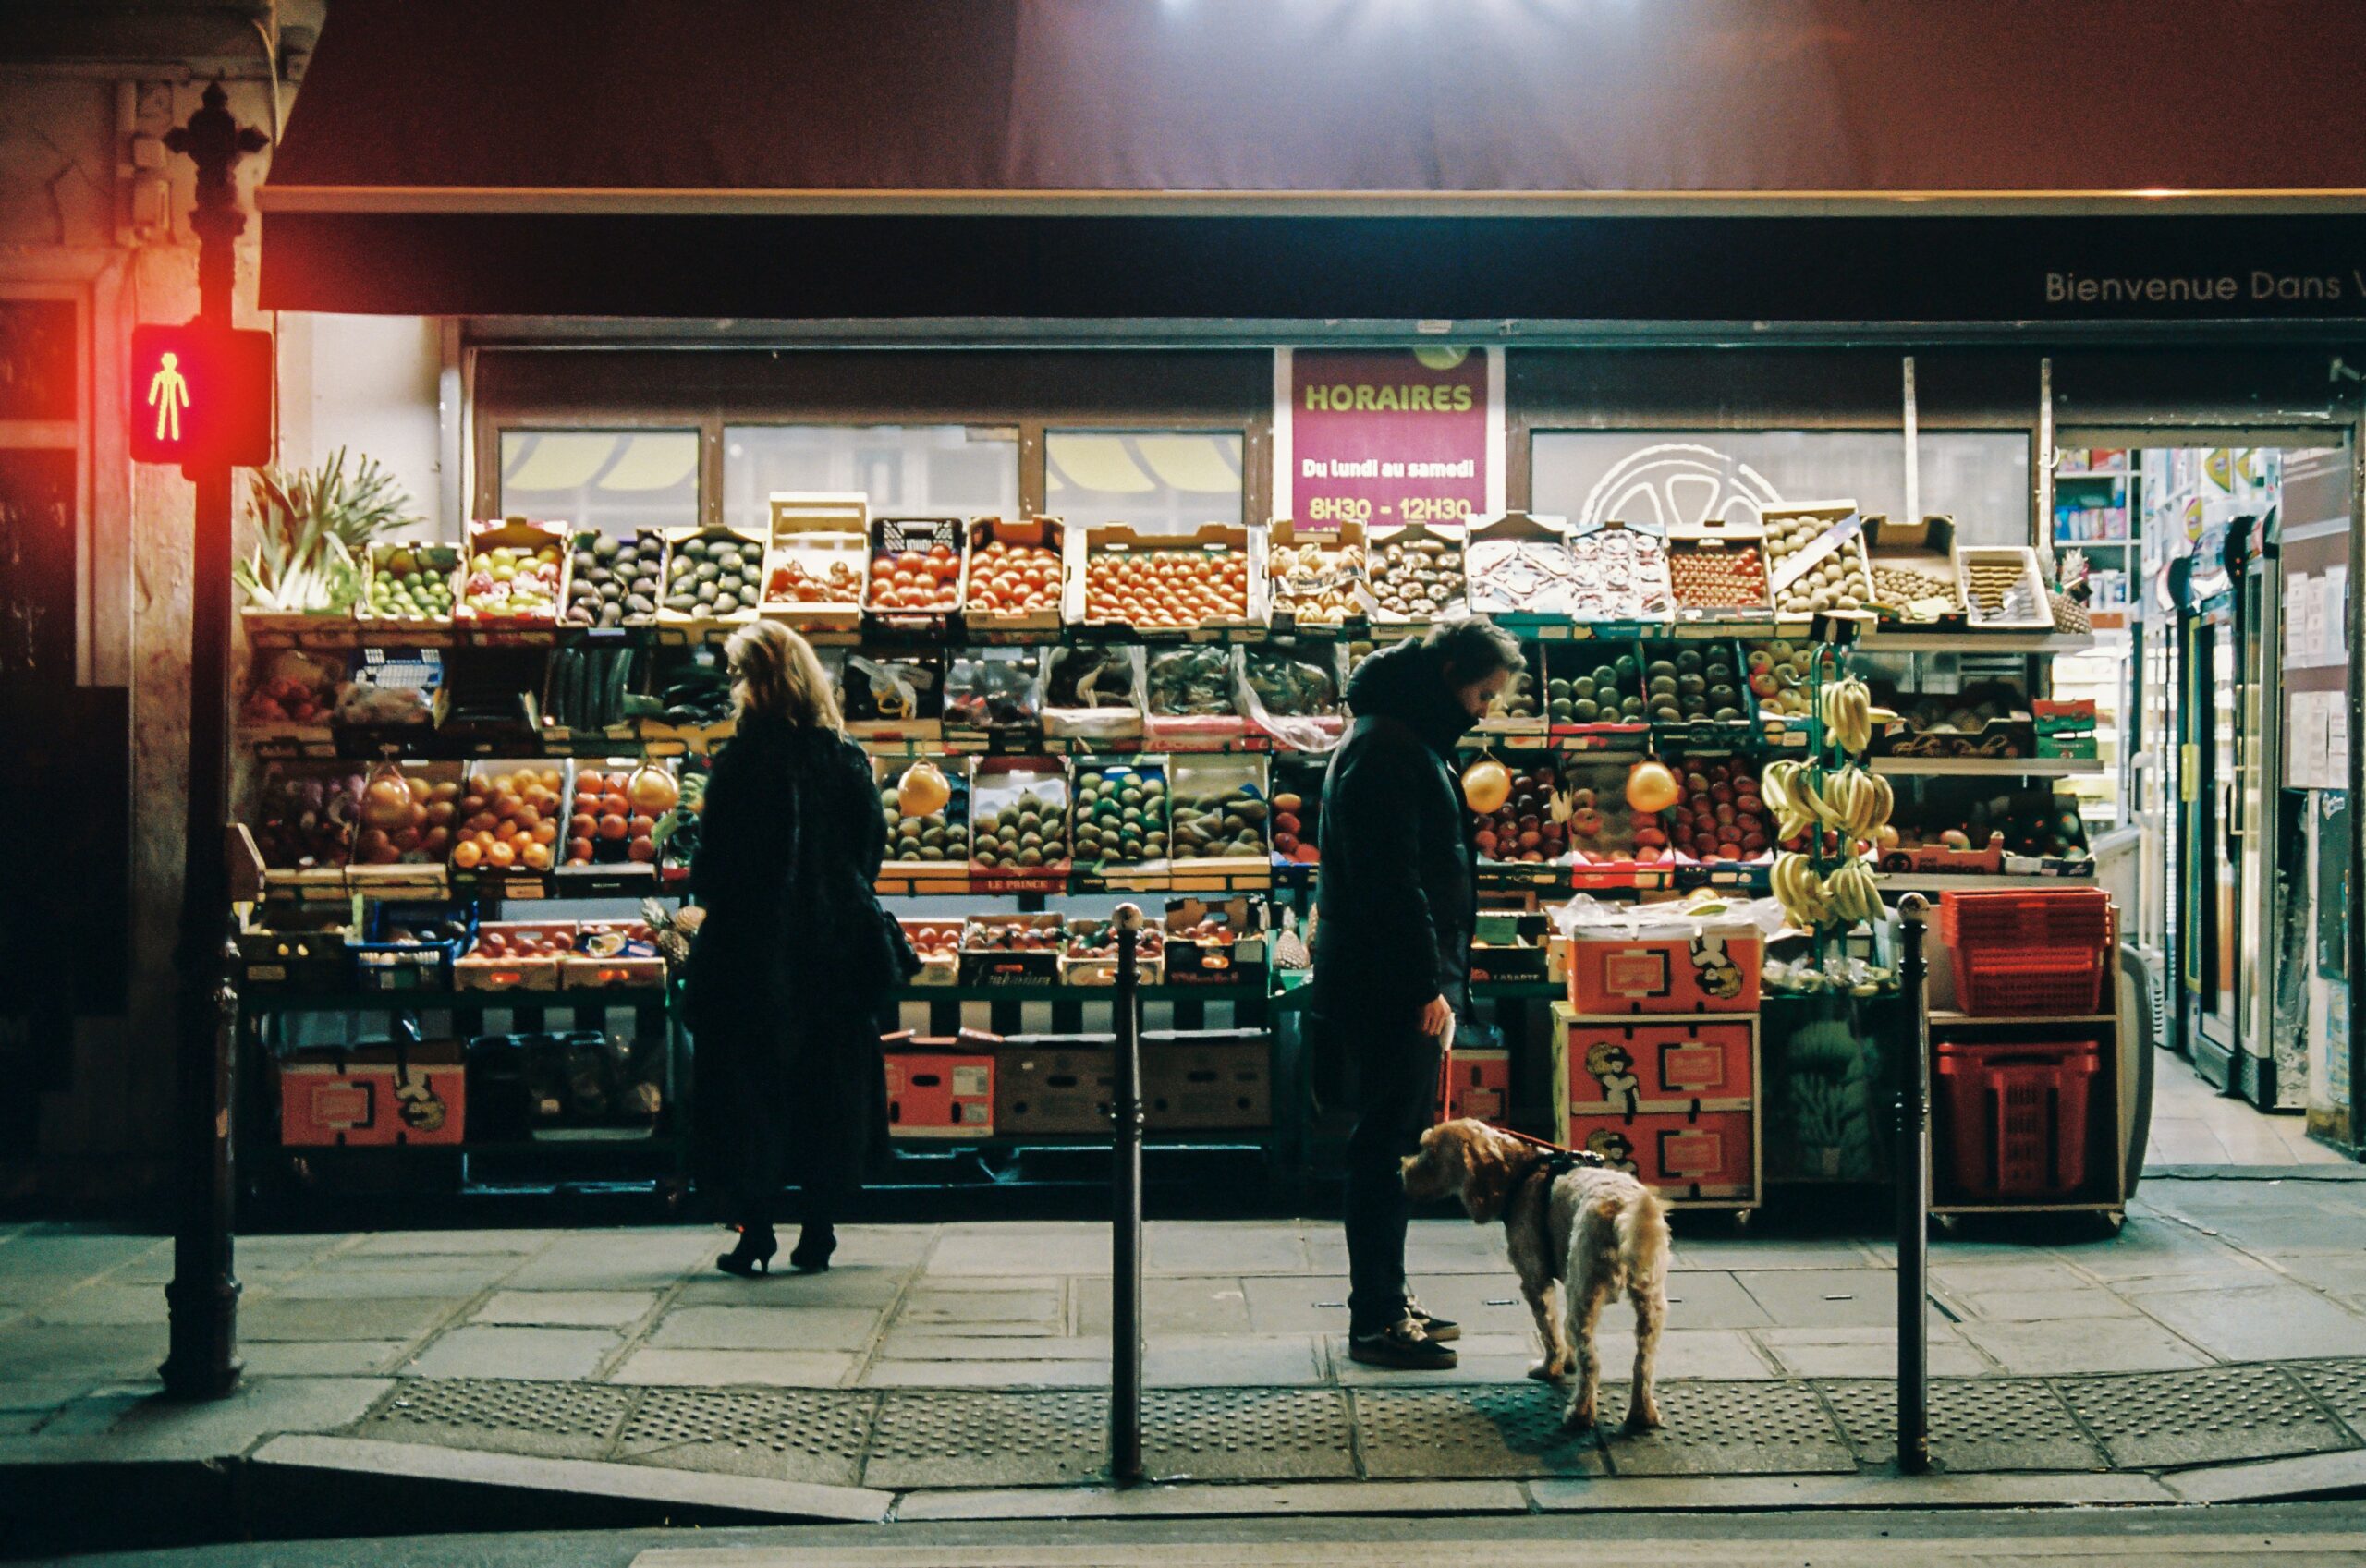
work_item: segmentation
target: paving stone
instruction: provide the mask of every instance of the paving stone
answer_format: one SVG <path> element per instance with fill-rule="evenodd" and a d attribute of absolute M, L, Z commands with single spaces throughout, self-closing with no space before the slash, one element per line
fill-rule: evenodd
<path fill-rule="evenodd" d="M 1159 1274 L 1299 1274 L 1310 1269 L 1307 1246 L 1296 1226 L 1240 1222 L 1154 1222 L 1145 1226 L 1145 1272 Z M 1415 1250 L 1409 1243 L 1409 1266 Z"/>
<path fill-rule="evenodd" d="M 1852 1453 L 1811 1388 L 1800 1382 L 1676 1383 L 1660 1388 L 1659 1402 L 1666 1425 L 1656 1432 L 1628 1433 L 1616 1429 L 1626 1410 L 1627 1388 L 1604 1383 L 1598 1397 L 1598 1411 L 1604 1425 L 1604 1448 L 1614 1473 L 1623 1476 L 1788 1474 L 1850 1472 L 1856 1467 Z"/>
<path fill-rule="evenodd" d="M 1752 1344 L 1748 1335 L 1735 1330 L 1668 1330 L 1662 1334 L 1657 1367 L 1661 1379 L 1694 1379 L 1718 1380 L 1757 1380 L 1779 1376 L 1775 1368 Z M 1631 1332 L 1597 1331 L 1596 1343 L 1604 1368 L 1623 1369 L 1631 1366 L 1636 1345 Z"/>
<path fill-rule="evenodd" d="M 609 1376 L 611 1383 L 715 1387 L 757 1386 L 835 1388 L 851 1380 L 862 1358 L 856 1354 L 731 1350 L 661 1349 L 644 1347 L 633 1350 Z"/>
<path fill-rule="evenodd" d="M 1475 1383 L 1510 1383 L 1522 1381 L 1540 1354 L 1531 1335 L 1489 1335 L 1467 1333 L 1453 1345 L 1457 1353 L 1457 1366 L 1441 1370 L 1401 1370 L 1365 1365 L 1351 1359 L 1346 1334 L 1323 1336 L 1323 1343 L 1335 1380 L 1344 1386 L 1443 1386 Z"/>
<path fill-rule="evenodd" d="M 2106 1282 L 2123 1279 L 2186 1274 L 2197 1270 L 2238 1268 L 2245 1261 L 2241 1254 L 2224 1243 L 2171 1221 L 2146 1217 L 2132 1205 L 2126 1223 L 2116 1237 L 2082 1246 L 2050 1248 L 2052 1255 Z"/>
<path fill-rule="evenodd" d="M 402 1368 L 406 1376 L 438 1378 L 514 1378 L 571 1381 L 588 1379 L 619 1343 L 618 1335 L 607 1330 L 470 1325 L 453 1329 L 441 1336 Z"/>
<path fill-rule="evenodd" d="M 1678 1237 L 1671 1262 L 1672 1271 L 1715 1270 L 1850 1270 L 1887 1267 L 1885 1260 L 1859 1241 L 1848 1238 L 1780 1239 L 1756 1236 Z"/>
<path fill-rule="evenodd" d="M 2075 1288 L 2093 1283 L 2090 1278 L 2066 1263 L 2051 1260 L 1998 1262 L 1988 1258 L 1959 1258 L 1943 1253 L 1932 1259 L 1929 1270 L 1931 1284 L 1954 1295 L 2019 1291 L 2046 1291 Z"/>
<path fill-rule="evenodd" d="M 2344 1257 L 2315 1254 L 2270 1255 L 2284 1270 L 2300 1282 L 2336 1295 L 2352 1298 L 2366 1296 L 2366 1256 Z"/>
<path fill-rule="evenodd" d="M 1765 1311 L 1774 1325 L 1784 1327 L 1895 1326 L 1896 1277 L 1887 1270 L 1844 1270 L 1804 1269 L 1764 1270 L 1753 1269 L 1734 1273 L 1738 1282 Z"/>
<path fill-rule="evenodd" d="M 46 1414 L 91 1392 L 95 1380 L 89 1378 L 63 1378 L 59 1379 L 18 1379 L 0 1380 L 0 1412 L 12 1413 L 34 1412 Z"/>
<path fill-rule="evenodd" d="M 242 1343 L 239 1353 L 249 1377 L 269 1377 L 289 1375 L 346 1376 L 388 1372 L 407 1347 L 403 1341 L 309 1341 Z"/>
<path fill-rule="evenodd" d="M 1561 1423 L 1567 1394 L 1543 1383 L 1525 1380 L 1521 1383 L 1439 1390 L 1359 1389 L 1351 1395 L 1364 1474 L 1374 1478 L 1418 1478 L 1471 1477 L 1543 1477 L 1604 1474 L 1605 1466 L 1596 1432 L 1569 1432 Z"/>
<path fill-rule="evenodd" d="M 860 1350 L 869 1344 L 879 1328 L 879 1313 L 860 1308 L 803 1307 L 785 1305 L 737 1307 L 701 1306 L 676 1307 L 663 1316 L 646 1343 L 654 1347 L 670 1348 L 819 1352 Z"/>
<path fill-rule="evenodd" d="M 2263 1265 L 2247 1262 L 2240 1268 L 2225 1267 L 2199 1268 L 2183 1273 L 2114 1280 L 2108 1288 L 2129 1302 L 2140 1303 L 2149 1296 L 2252 1289 L 2287 1282 L 2284 1276 Z"/>
<path fill-rule="evenodd" d="M 2149 1295 L 2143 1299 L 2144 1310 L 2189 1341 L 2222 1359 L 2237 1361 L 2294 1359 L 2348 1355 L 2366 1351 L 2366 1319 L 2299 1284 L 2282 1284 L 2214 1293 Z"/>
<path fill-rule="evenodd" d="M 1794 1375 L 1815 1378 L 1854 1378 L 1895 1376 L 1897 1337 L 1894 1328 L 1828 1330 L 1761 1330 L 1753 1336 L 1781 1367 Z M 1955 1331 L 1941 1322 L 1931 1327 L 1926 1335 L 1928 1367 L 1932 1375 L 1940 1377 L 1978 1377 L 1997 1369 Z"/>
<path fill-rule="evenodd" d="M 76 1279 L 94 1277 L 142 1258 L 171 1256 L 171 1241 L 154 1236 L 41 1229 L 18 1234 L 0 1248 L 0 1280 L 19 1281 L 34 1277 Z"/>
<path fill-rule="evenodd" d="M 2356 1433 L 2366 1438 L 2366 1358 L 2302 1362 L 2287 1368 Z"/>
<path fill-rule="evenodd" d="M 1985 1291 L 1973 1294 L 1947 1293 L 1948 1299 L 1961 1316 L 1992 1322 L 2063 1320 L 2080 1321 L 2136 1317 L 2136 1309 L 2108 1289 L 2096 1285 L 2081 1285 L 2065 1289 Z"/>
<path fill-rule="evenodd" d="M 271 1287 L 271 1296 L 283 1300 L 344 1301 L 392 1297 L 463 1299 L 476 1295 L 496 1282 L 505 1270 L 476 1268 L 382 1270 L 341 1267 L 336 1259 L 286 1277 Z"/>
<path fill-rule="evenodd" d="M 939 1330 L 891 1330 L 880 1342 L 876 1355 L 881 1361 L 915 1362 L 944 1361 L 1015 1361 L 1108 1360 L 1111 1342 L 1107 1334 L 1043 1336 L 982 1335 Z"/>
<path fill-rule="evenodd" d="M 1149 1476 L 1166 1481 L 1250 1481 L 1351 1477 L 1355 1472 L 1347 1397 L 1336 1390 L 1241 1388 L 1153 1389 L 1144 1394 L 1144 1469 Z"/>
<path fill-rule="evenodd" d="M 656 1292 L 575 1292 L 499 1291 L 470 1318 L 472 1323 L 567 1326 L 626 1327 L 644 1317 L 657 1303 Z"/>
<path fill-rule="evenodd" d="M 275 1377 L 247 1381 L 229 1399 L 198 1404 L 173 1400 L 152 1389 L 120 1415 L 104 1433 L 104 1453 L 116 1461 L 208 1459 L 244 1453 L 268 1435 L 293 1432 L 320 1432 L 344 1428 L 358 1420 L 393 1384 L 383 1379 L 347 1377 Z"/>
<path fill-rule="evenodd" d="M 833 1255 L 831 1275 L 848 1269 L 879 1269 L 908 1270 L 922 1263 L 937 1243 L 939 1227 L 924 1224 L 840 1226 L 837 1231 L 837 1246 Z"/>
<path fill-rule="evenodd" d="M 2094 1327 L 2076 1322 L 1986 1323 L 1966 1322 L 1957 1331 L 2007 1372 L 2034 1375 L 2160 1370 L 2208 1366 L 2209 1356 L 2166 1330 L 2140 1319 L 2114 1319 Z"/>
<path fill-rule="evenodd" d="M 2176 1472 L 2163 1477 L 2166 1486 L 2182 1501 L 2202 1503 L 2253 1501 L 2283 1502 L 2312 1498 L 2355 1497 L 2366 1489 L 2366 1452 L 2346 1451 L 2257 1462 L 2212 1466 Z"/>
<path fill-rule="evenodd" d="M 28 1317 L 36 1322 L 58 1324 L 124 1325 L 169 1320 L 166 1303 L 160 1287 L 152 1284 L 116 1284 L 109 1282 L 81 1284 L 31 1305 Z"/>
<path fill-rule="evenodd" d="M 1347 1306 L 1348 1280 L 1343 1276 L 1256 1277 L 1241 1281 L 1250 1331 L 1260 1333 L 1345 1332 L 1348 1320 Z"/>
<path fill-rule="evenodd" d="M 465 1300 L 449 1298 L 361 1297 L 348 1299 L 304 1300 L 269 1299 L 240 1308 L 238 1328 L 241 1338 L 258 1340 L 298 1340 L 415 1339 L 430 1331 L 466 1305 Z"/>
<path fill-rule="evenodd" d="M 1217 1386 L 1246 1387 L 1282 1387 L 1325 1382 L 1325 1366 L 1319 1342 L 1313 1335 L 1151 1339 L 1144 1361 L 1144 1380 L 1147 1385 L 1177 1388 Z"/>
<path fill-rule="evenodd" d="M 835 1258 L 831 1270 L 820 1274 L 794 1275 L 747 1281 L 711 1270 L 689 1278 L 673 1299 L 679 1305 L 748 1305 L 755 1298 L 804 1307 L 826 1307 L 883 1308 L 895 1302 L 913 1276 L 909 1270 L 881 1267 L 843 1267 Z"/>
<path fill-rule="evenodd" d="M 659 1232 L 572 1233 L 522 1263 L 505 1282 L 513 1289 L 665 1289 L 697 1268 L 711 1268 L 713 1257 L 729 1248 L 729 1234 L 718 1229 L 699 1228 Z"/>
<path fill-rule="evenodd" d="M 2110 1466 L 2055 1390 L 2042 1380 L 2003 1378 L 1966 1379 L 1944 1378 L 1931 1382 L 1928 1410 L 1930 1451 L 1934 1465 L 1951 1471 L 2052 1470 L 2104 1470 Z M 1896 1452 L 1896 1384 L 1895 1380 L 1832 1381 L 1820 1386 L 1862 1462 L 1884 1466 L 1894 1463 Z"/>
<path fill-rule="evenodd" d="M 355 1256 L 525 1254 L 534 1253 L 554 1243 L 558 1234 L 546 1230 L 452 1230 L 379 1233 L 366 1236 L 351 1249 Z"/>
<path fill-rule="evenodd" d="M 979 1290 L 939 1291 L 917 1287 L 905 1295 L 896 1312 L 895 1323 L 904 1327 L 958 1326 L 968 1332 L 989 1331 L 989 1325 L 1011 1326 L 1023 1332 L 1055 1332 L 1065 1324 L 1064 1294 L 1056 1289 L 1012 1291 Z"/>
<path fill-rule="evenodd" d="M 1111 1379 L 1107 1360 L 1094 1359 L 899 1361 L 873 1360 L 857 1380 L 860 1386 L 885 1389 L 1049 1389 L 1105 1388 Z"/>
<path fill-rule="evenodd" d="M 596 1458 L 606 1453 L 638 1398 L 635 1391 L 589 1384 L 479 1380 L 406 1379 L 353 1432 L 358 1437 L 555 1457 Z"/>
<path fill-rule="evenodd" d="M 1733 1273 L 1721 1270 L 1693 1270 L 1667 1277 L 1668 1325 L 1701 1330 L 1750 1329 L 1771 1324 L 1774 1320 L 1765 1307 Z"/>
<path fill-rule="evenodd" d="M 1028 1393 L 944 1392 L 886 1393 L 879 1407 L 864 1469 L 865 1485 L 885 1489 L 1076 1484 L 1105 1470 L 1108 1413 L 1105 1392 L 1079 1390 Z"/>
<path fill-rule="evenodd" d="M 0 1332 L 0 1364 L 13 1379 L 29 1380 L 69 1379 L 86 1374 L 98 1378 L 151 1376 L 167 1348 L 167 1326 L 162 1321 L 129 1325 L 54 1325 L 20 1324 Z"/>
<path fill-rule="evenodd" d="M 2357 1446 L 2353 1440 L 2323 1413 L 2298 1380 L 2278 1367 L 2252 1366 L 2200 1368 L 2179 1372 L 2061 1379 L 2056 1384 L 2075 1413 L 2103 1442 L 2113 1464 L 2123 1468 L 2148 1468 L 2266 1458 Z"/>
<path fill-rule="evenodd" d="M 929 1275 L 1106 1275 L 1110 1270 L 1107 1226 L 1039 1226 L 1006 1223 L 945 1227 L 927 1262 Z"/>
<path fill-rule="evenodd" d="M 1146 1278 L 1143 1292 L 1143 1312 L 1146 1332 L 1154 1335 L 1204 1335 L 1253 1331 L 1244 1281 L 1238 1277 L 1189 1275 Z M 1107 1281 L 1099 1280 L 1079 1281 L 1074 1304 L 1079 1331 L 1100 1334 L 1109 1331 L 1111 1305 Z"/>
<path fill-rule="evenodd" d="M 877 1398 L 872 1394 L 811 1391 L 653 1388 L 645 1392 L 616 1442 L 617 1459 L 672 1467 L 838 1486 L 856 1485 Z"/>

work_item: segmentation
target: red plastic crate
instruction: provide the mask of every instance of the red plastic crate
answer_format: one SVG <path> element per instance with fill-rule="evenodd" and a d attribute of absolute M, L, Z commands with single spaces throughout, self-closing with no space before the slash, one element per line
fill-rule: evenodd
<path fill-rule="evenodd" d="M 1975 1200 L 2071 1197 L 2086 1185 L 2089 1108 L 2092 1087 L 2101 1071 L 2102 1053 L 2092 1040 L 2063 1043 L 1941 1044 L 1936 1048 L 1935 1079 L 1941 1116 L 1949 1135 L 1953 1185 L 1960 1197 Z"/>
<path fill-rule="evenodd" d="M 2088 1015 L 2104 1012 L 2104 985 L 2108 973 L 2102 950 L 2033 947 L 2016 952 L 1957 949 L 1955 972 L 1959 1010 L 1973 1015 Z"/>
<path fill-rule="evenodd" d="M 1949 946 L 1993 943 L 2066 945 L 2104 942 L 2110 929 L 2113 911 L 2109 893 L 2096 889 L 1946 892 L 1941 895 L 1940 939 Z"/>

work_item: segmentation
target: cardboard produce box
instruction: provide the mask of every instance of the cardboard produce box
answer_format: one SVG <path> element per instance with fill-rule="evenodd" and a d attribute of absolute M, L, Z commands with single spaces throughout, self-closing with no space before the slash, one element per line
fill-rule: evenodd
<path fill-rule="evenodd" d="M 1614 1018 L 1582 1016 L 1563 1002 L 1553 1007 L 1553 1061 L 1555 1101 L 1576 1114 L 1666 1110 L 1697 1111 L 1745 1108 L 1755 1097 L 1757 1078 L 1757 1018 L 1703 1015 L 1683 1020 L 1630 1015 Z"/>
<path fill-rule="evenodd" d="M 465 1138 L 466 1076 L 461 1047 L 457 1040 L 438 1039 L 403 1050 L 389 1041 L 342 1051 L 302 1051 L 280 1064 L 281 1141 L 284 1147 L 457 1145 Z"/>
<path fill-rule="evenodd" d="M 994 1136 L 994 1056 L 987 1051 L 957 1049 L 958 1040 L 912 1038 L 909 1049 L 889 1051 L 884 1056 L 890 1136 L 914 1140 L 982 1140 Z"/>
<path fill-rule="evenodd" d="M 1165 1131 L 1241 1130 L 1267 1127 L 1272 1122 L 1272 1040 L 1263 1029 L 1146 1031 L 1141 1038 L 1142 1088 L 1148 1126 Z"/>
<path fill-rule="evenodd" d="M 994 1124 L 998 1136 L 1107 1136 L 1111 1131 L 1115 1090 L 1114 1036 L 1104 1034 L 1009 1036 L 995 1049 Z"/>
<path fill-rule="evenodd" d="M 1579 1115 L 1564 1107 L 1559 1114 L 1559 1142 L 1599 1155 L 1613 1166 L 1637 1177 L 1669 1202 L 1754 1203 L 1759 1190 L 1757 1124 L 1752 1111 Z"/>

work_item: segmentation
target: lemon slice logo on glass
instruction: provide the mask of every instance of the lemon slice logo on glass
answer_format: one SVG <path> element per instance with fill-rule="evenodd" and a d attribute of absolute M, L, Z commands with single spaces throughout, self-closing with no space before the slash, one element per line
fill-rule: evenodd
<path fill-rule="evenodd" d="M 1433 346 L 1415 348 L 1414 355 L 1418 363 L 1430 370 L 1443 371 L 1457 369 L 1467 359 L 1470 352 L 1469 348 Z"/>
<path fill-rule="evenodd" d="M 1763 508 L 1781 502 L 1776 488 L 1752 468 L 1712 447 L 1697 444 L 1665 443 L 1640 449 L 1616 462 L 1588 492 L 1577 524 L 1579 531 L 1589 531 L 1615 519 L 1647 533 L 1665 534 L 1671 526 L 1693 526 L 1713 518 L 1734 524 L 1759 523 Z"/>

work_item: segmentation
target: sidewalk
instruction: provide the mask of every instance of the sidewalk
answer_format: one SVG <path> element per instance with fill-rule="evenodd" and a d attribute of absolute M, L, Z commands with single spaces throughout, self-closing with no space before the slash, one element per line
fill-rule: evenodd
<path fill-rule="evenodd" d="M 1149 1238 L 1147 1461 L 1164 1493 L 1095 1489 L 1104 1458 L 1108 1306 L 1106 1230 L 1086 1223 L 871 1227 L 848 1232 L 831 1273 L 743 1282 L 713 1272 L 720 1230 L 448 1232 L 242 1238 L 238 1250 L 248 1391 L 215 1406 L 175 1407 L 154 1398 L 170 1243 L 36 1226 L 0 1234 L 0 1464 L 72 1465 L 226 1459 L 464 1480 L 473 1465 L 515 1485 L 600 1486 L 603 1476 L 790 1516 L 922 1519 L 1184 1511 L 1491 1511 L 1929 1501 L 2157 1501 L 2318 1493 L 2366 1486 L 2366 1180 L 2297 1168 L 2283 1178 L 2150 1180 L 2117 1238 L 2045 1246 L 1945 1238 L 1933 1248 L 1933 1447 L 1944 1477 L 1907 1494 L 1890 1475 L 1895 1286 L 1886 1242 L 1680 1226 L 1663 1364 L 1665 1432 L 1560 1435 L 1557 1393 L 1522 1376 L 1535 1351 L 1497 1230 L 1438 1221 L 1417 1225 L 1411 1256 L 1424 1305 L 1466 1324 L 1457 1372 L 1372 1373 L 1344 1355 L 1344 1251 L 1335 1225 L 1319 1222 L 1153 1222 Z M 1604 1360 L 1622 1369 L 1632 1343 L 1610 1333 Z"/>

